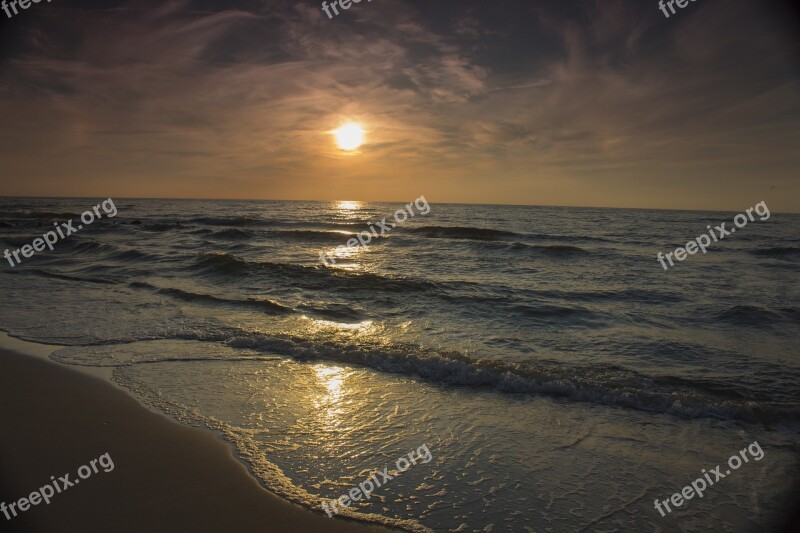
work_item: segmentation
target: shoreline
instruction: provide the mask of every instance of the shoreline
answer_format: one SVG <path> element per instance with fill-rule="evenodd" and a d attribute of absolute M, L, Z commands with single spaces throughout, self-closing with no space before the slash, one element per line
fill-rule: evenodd
<path fill-rule="evenodd" d="M 146 407 L 127 392 L 88 369 L 79 370 L 47 359 L 47 354 L 58 348 L 11 338 L 14 342 L 0 342 L 0 421 L 6 429 L 0 448 L 0 502 L 13 503 L 68 472 L 74 482 L 78 467 L 108 452 L 115 465 L 110 473 L 102 470 L 52 498 L 49 504 L 39 503 L 9 520 L 0 512 L 3 531 L 60 531 L 69 523 L 87 532 L 168 530 L 173 531 L 273 531 L 386 532 L 392 529 L 344 518 L 331 518 L 280 498 L 259 484 L 223 438 L 209 430 L 188 427 Z"/>

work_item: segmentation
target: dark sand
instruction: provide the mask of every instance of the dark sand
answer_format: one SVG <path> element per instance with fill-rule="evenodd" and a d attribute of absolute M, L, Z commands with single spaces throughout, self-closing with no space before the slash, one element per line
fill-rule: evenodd
<path fill-rule="evenodd" d="M 210 432 L 189 428 L 147 410 L 122 391 L 101 380 L 48 361 L 0 349 L 0 502 L 8 503 L 19 500 L 49 482 L 51 476 L 59 477 L 67 473 L 75 480 L 78 468 L 108 451 L 116 467 L 111 473 L 99 472 L 52 498 L 50 505 L 41 503 L 9 521 L 0 512 L 0 531 L 49 532 L 75 531 L 88 532 L 382 532 L 389 530 L 325 516 L 287 502 L 263 489 L 234 457 L 229 446 Z"/>

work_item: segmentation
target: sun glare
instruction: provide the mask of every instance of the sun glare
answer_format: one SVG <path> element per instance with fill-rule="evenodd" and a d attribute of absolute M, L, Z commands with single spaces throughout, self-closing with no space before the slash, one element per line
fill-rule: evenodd
<path fill-rule="evenodd" d="M 341 126 L 336 130 L 333 131 L 336 141 L 340 149 L 345 150 L 353 150 L 361 146 L 364 141 L 364 130 L 359 124 L 350 122 Z"/>

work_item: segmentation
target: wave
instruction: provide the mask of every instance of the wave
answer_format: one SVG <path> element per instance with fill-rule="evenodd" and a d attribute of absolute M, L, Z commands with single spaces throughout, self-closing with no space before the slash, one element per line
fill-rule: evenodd
<path fill-rule="evenodd" d="M 257 353 L 237 352 L 233 350 L 216 350 L 212 356 L 205 354 L 200 348 L 199 344 L 207 341 L 175 339 L 161 339 L 154 339 L 83 346 L 71 346 L 60 348 L 51 354 L 50 358 L 61 363 L 77 366 L 120 367 L 145 364 L 154 364 L 166 362 L 217 362 L 221 361 L 234 362 L 272 361 L 281 360 L 280 356 L 275 355 L 269 356 Z"/>
<path fill-rule="evenodd" d="M 281 225 L 292 227 L 311 227 L 331 230 L 346 231 L 352 233 L 363 231 L 368 231 L 371 223 L 374 227 L 374 222 L 381 220 L 377 218 L 374 220 L 369 220 L 345 222 L 328 222 L 292 223 L 286 222 Z"/>
<path fill-rule="evenodd" d="M 41 269 L 28 267 L 21 270 L 15 270 L 7 271 L 6 274 L 27 275 L 31 275 L 67 281 L 73 281 L 97 284 L 116 284 L 116 281 L 96 277 L 86 278 L 55 273 Z"/>
<path fill-rule="evenodd" d="M 209 303 L 215 303 L 233 305 L 239 307 L 244 307 L 266 312 L 273 314 L 285 314 L 293 312 L 291 308 L 268 299 L 249 298 L 242 300 L 228 299 L 211 295 L 199 293 L 195 293 L 174 288 L 166 288 L 158 290 L 158 293 L 168 295 L 182 300 L 191 302 L 198 301 Z"/>
<path fill-rule="evenodd" d="M 367 272 L 356 272 L 335 268 L 328 268 L 321 265 L 308 266 L 295 264 L 248 261 L 229 253 L 203 253 L 191 268 L 207 276 L 237 278 L 248 276 L 265 276 L 277 281 L 284 285 L 288 284 L 297 288 L 343 292 L 362 291 L 381 291 L 392 292 L 425 291 L 436 289 L 436 285 L 431 282 L 392 275 L 383 275 Z"/>
<path fill-rule="evenodd" d="M 58 257 L 64 252 L 68 251 L 73 254 L 75 259 L 80 259 L 80 255 L 92 255 L 96 259 L 100 258 L 125 262 L 140 262 L 156 260 L 159 256 L 142 251 L 135 248 L 121 248 L 113 244 L 104 243 L 84 237 L 65 239 L 57 243 L 53 251 L 46 249 L 40 253 L 42 257 Z M 30 244 L 30 239 L 26 243 Z"/>
<path fill-rule="evenodd" d="M 536 306 L 524 304 L 517 304 L 510 307 L 512 311 L 527 317 L 553 321 L 561 324 L 563 319 L 588 319 L 593 317 L 594 313 L 585 309 L 573 307 L 565 307 L 553 305 L 542 305 Z"/>
<path fill-rule="evenodd" d="M 157 258 L 157 256 L 135 249 L 130 249 L 126 250 L 119 250 L 112 253 L 106 258 L 119 261 L 142 261 L 144 260 L 151 261 Z"/>
<path fill-rule="evenodd" d="M 585 243 L 604 242 L 602 243 L 617 242 L 613 239 L 584 235 L 579 236 L 569 235 L 532 234 L 527 234 L 526 238 L 535 241 L 541 240 L 548 241 L 568 242 L 573 243 Z"/>
<path fill-rule="evenodd" d="M 155 222 L 142 225 L 142 229 L 146 231 L 159 232 L 164 232 L 179 229 L 185 228 L 185 226 L 179 222 L 175 223 Z M 135 223 L 138 221 L 134 221 L 130 224 L 139 225 Z"/>
<path fill-rule="evenodd" d="M 384 275 L 368 272 L 355 272 L 347 270 L 325 268 L 323 272 L 328 272 L 327 282 L 332 290 L 347 293 L 354 291 L 366 291 L 371 294 L 377 291 L 391 292 L 432 291 L 437 289 L 437 285 L 433 282 L 395 275 Z"/>
<path fill-rule="evenodd" d="M 230 274 L 234 275 L 246 273 L 250 268 L 250 263 L 231 254 L 225 253 L 202 253 L 197 261 L 196 266 L 202 271 L 212 274 Z"/>
<path fill-rule="evenodd" d="M 126 262 L 137 261 L 151 261 L 159 258 L 160 256 L 143 251 L 139 249 L 126 247 L 122 248 L 114 244 L 105 243 L 86 237 L 79 237 L 64 240 L 57 243 L 53 252 L 46 251 L 43 253 L 48 253 L 60 255 L 59 252 L 64 251 L 69 251 L 76 259 L 81 255 L 91 255 L 97 258 L 107 259 Z"/>
<path fill-rule="evenodd" d="M 343 342 L 336 336 L 318 332 L 314 339 L 287 334 L 266 335 L 239 330 L 224 339 L 198 332 L 195 337 L 183 335 L 169 339 L 70 347 L 56 352 L 52 357 L 60 362 L 79 365 L 122 366 L 178 360 L 207 360 L 206 350 L 187 349 L 183 350 L 151 348 L 149 343 L 214 342 L 226 347 L 215 360 L 257 361 L 267 356 L 283 356 L 302 361 L 322 360 L 367 367 L 382 372 L 407 375 L 419 380 L 450 386 L 486 389 L 505 394 L 535 394 L 549 397 L 676 416 L 689 419 L 710 418 L 765 424 L 798 424 L 800 414 L 795 392 L 776 402 L 774 393 L 753 391 L 732 380 L 712 381 L 665 375 L 647 375 L 611 364 L 571 365 L 548 362 L 522 363 L 472 358 L 464 354 L 405 343 L 385 343 L 365 341 Z M 763 382 L 767 388 L 778 376 L 794 382 L 800 380 L 800 371 L 780 365 L 771 365 L 749 375 L 748 379 Z"/>
<path fill-rule="evenodd" d="M 429 238 L 441 238 L 492 241 L 501 240 L 520 236 L 520 235 L 509 231 L 472 227 L 427 226 L 416 228 L 409 229 L 409 233 Z"/>
<path fill-rule="evenodd" d="M 536 394 L 598 404 L 673 415 L 685 418 L 706 418 L 731 419 L 761 423 L 796 421 L 800 419 L 800 408 L 756 402 L 740 396 L 727 394 L 722 386 L 719 392 L 687 379 L 667 376 L 646 376 L 634 371 L 610 365 L 583 367 L 548 364 L 526 364 L 474 359 L 456 352 L 440 352 L 413 345 L 396 344 L 389 347 L 364 344 L 346 345 L 322 338 L 313 344 L 307 340 L 286 335 L 258 336 L 249 335 L 231 339 L 225 343 L 231 347 L 285 355 L 301 360 L 322 359 L 365 366 L 379 371 L 414 376 L 423 380 L 450 385 L 493 389 L 499 392 Z"/>
<path fill-rule="evenodd" d="M 506 241 L 515 240 L 508 249 L 517 250 L 530 249 L 546 253 L 589 253 L 582 248 L 565 245 L 560 243 L 612 242 L 611 240 L 603 237 L 582 236 L 517 233 L 511 231 L 473 227 L 441 226 L 424 226 L 408 230 L 409 233 L 428 238 L 440 238 L 485 241 Z M 518 240 L 535 242 L 540 241 L 555 241 L 560 244 L 548 245 L 538 245 L 524 244 Z"/>
<path fill-rule="evenodd" d="M 97 258 L 114 261 L 148 263 L 160 259 L 160 256 L 134 248 L 121 248 L 117 245 L 98 242 L 98 241 L 82 238 L 77 240 L 67 240 L 63 244 L 59 243 L 58 247 L 69 248 L 71 252 L 79 254 L 93 255 Z"/>
<path fill-rule="evenodd" d="M 139 225 L 145 230 L 152 231 L 165 231 L 190 228 L 189 233 L 196 234 L 208 234 L 224 236 L 224 232 L 217 232 L 214 228 L 241 229 L 247 231 L 252 231 L 260 229 L 270 229 L 279 237 L 285 235 L 289 238 L 310 239 L 327 235 L 334 235 L 337 231 L 351 235 L 357 232 L 368 230 L 371 221 L 366 219 L 362 221 L 315 221 L 311 220 L 299 221 L 284 220 L 245 216 L 203 216 L 177 219 L 168 217 L 145 220 L 138 219 L 128 222 L 128 224 Z M 230 233 L 231 238 L 236 238 L 241 234 Z M 286 228 L 282 230 L 277 228 Z"/>
<path fill-rule="evenodd" d="M 40 259 L 44 257 L 56 257 L 60 256 L 67 251 L 79 254 L 90 254 L 94 255 L 102 253 L 107 253 L 112 254 L 120 251 L 118 247 L 110 244 L 105 244 L 91 239 L 80 237 L 76 237 L 58 241 L 54 246 L 54 250 L 45 249 L 41 251 L 35 252 L 35 257 Z M 26 245 L 31 245 L 34 239 L 41 238 L 41 235 L 26 237 L 10 237 L 2 239 L 5 244 L 13 248 L 20 248 Z"/>
<path fill-rule="evenodd" d="M 251 309 L 272 314 L 285 314 L 292 313 L 293 309 L 268 299 L 249 298 L 241 300 L 226 298 L 202 293 L 198 293 L 175 288 L 160 288 L 154 285 L 144 282 L 133 282 L 128 285 L 133 288 L 143 288 L 152 290 L 159 294 L 169 296 L 182 301 L 235 306 L 241 308 Z"/>
<path fill-rule="evenodd" d="M 18 249 L 27 244 L 31 244 L 31 243 L 35 237 L 6 237 L 2 239 L 5 244 L 10 247 Z"/>
<path fill-rule="evenodd" d="M 239 240 L 255 238 L 257 234 L 251 230 L 236 228 L 227 229 L 216 231 L 211 231 L 208 236 L 208 238 L 216 239 Z"/>
<path fill-rule="evenodd" d="M 251 226 L 260 226 L 269 225 L 272 221 L 265 219 L 256 218 L 247 216 L 211 217 L 205 216 L 207 217 L 196 217 L 188 220 L 189 223 L 211 226 L 230 226 L 234 227 Z"/>
<path fill-rule="evenodd" d="M 719 320 L 741 326 L 762 326 L 777 322 L 796 322 L 800 323 L 800 309 L 794 308 L 768 309 L 756 306 L 748 305 L 736 305 L 727 310 L 717 314 L 716 318 Z"/>
<path fill-rule="evenodd" d="M 270 234 L 279 238 L 295 241 L 326 242 L 336 244 L 345 245 L 348 239 L 355 237 L 355 232 L 346 232 L 340 228 L 336 231 L 303 230 L 272 231 Z M 378 240 L 372 235 L 372 241 Z"/>
<path fill-rule="evenodd" d="M 601 315 L 583 307 L 573 306 L 564 306 L 551 303 L 530 304 L 526 303 L 519 303 L 515 298 L 493 295 L 473 295 L 453 294 L 443 291 L 439 295 L 442 300 L 455 304 L 457 311 L 464 312 L 469 316 L 474 318 L 476 314 L 485 315 L 490 319 L 495 319 L 499 316 L 507 316 L 516 315 L 529 325 L 533 323 L 563 327 L 581 326 L 590 327 L 606 324 L 609 317 Z"/>
<path fill-rule="evenodd" d="M 758 256 L 785 259 L 800 259 L 800 247 L 771 247 L 773 248 L 760 249 L 751 251 L 751 254 Z"/>
<path fill-rule="evenodd" d="M 337 321 L 359 321 L 363 319 L 363 313 L 346 305 L 333 303 L 329 304 L 314 305 L 306 304 L 302 304 L 298 307 L 323 318 Z"/>
<path fill-rule="evenodd" d="M 530 245 L 516 242 L 506 248 L 513 251 L 529 251 L 556 256 L 568 256 L 578 254 L 588 254 L 588 251 L 580 247 L 568 245 Z"/>
<path fill-rule="evenodd" d="M 113 253 L 119 251 L 116 246 L 99 242 L 94 240 L 77 238 L 79 239 L 69 239 L 59 242 L 59 246 L 68 247 L 73 251 L 85 254 L 100 252 L 104 252 Z"/>
<path fill-rule="evenodd" d="M 620 288 L 615 290 L 599 291 L 563 291 L 557 290 L 541 291 L 537 291 L 531 296 L 538 297 L 544 297 L 573 302 L 578 301 L 585 302 L 618 301 L 628 303 L 652 303 L 656 304 L 673 303 L 681 302 L 685 301 L 685 297 L 679 294 L 669 293 L 662 291 L 632 288 Z M 515 291 L 515 295 L 519 296 L 519 291 Z"/>
<path fill-rule="evenodd" d="M 446 300 L 458 305 L 482 304 L 490 308 L 498 305 L 509 304 L 522 301 L 530 301 L 567 302 L 571 305 L 581 303 L 621 302 L 625 304 L 636 303 L 662 304 L 684 302 L 686 298 L 681 295 L 654 290 L 625 288 L 612 289 L 605 291 L 540 290 L 472 284 L 465 281 L 457 282 L 440 282 L 439 286 L 445 290 L 441 297 Z"/>

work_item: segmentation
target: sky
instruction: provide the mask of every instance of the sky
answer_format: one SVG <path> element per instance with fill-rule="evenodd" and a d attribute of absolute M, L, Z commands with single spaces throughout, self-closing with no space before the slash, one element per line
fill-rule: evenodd
<path fill-rule="evenodd" d="M 800 20 L 788 1 L 696 0 L 666 19 L 655 0 L 457 0 L 365 0 L 329 19 L 317 1 L 232 0 L 228 1 L 106 1 L 56 0 L 35 4 L 10 19 L 0 11 L 0 196 L 58 196 L 410 201 L 423 194 L 432 202 L 742 210 L 764 200 L 773 211 L 800 212 Z M 341 150 L 330 132 L 350 121 L 363 127 L 365 143 L 354 150 Z"/>

